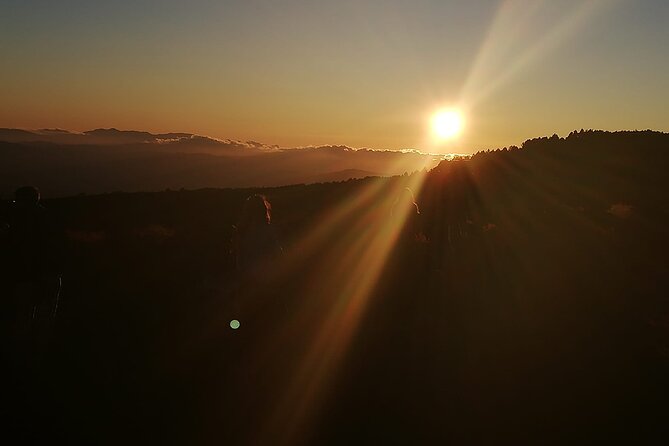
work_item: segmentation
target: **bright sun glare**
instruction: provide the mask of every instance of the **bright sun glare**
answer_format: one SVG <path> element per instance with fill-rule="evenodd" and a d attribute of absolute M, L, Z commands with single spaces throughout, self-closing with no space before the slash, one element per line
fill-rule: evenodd
<path fill-rule="evenodd" d="M 440 139 L 453 139 L 461 134 L 463 126 L 463 119 L 462 115 L 458 110 L 452 109 L 442 110 L 435 113 L 432 117 L 431 124 L 433 133 Z"/>

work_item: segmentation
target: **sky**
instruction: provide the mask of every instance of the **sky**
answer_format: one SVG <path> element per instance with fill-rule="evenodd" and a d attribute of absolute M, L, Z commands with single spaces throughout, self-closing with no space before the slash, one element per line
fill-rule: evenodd
<path fill-rule="evenodd" d="M 309 1 L 305 0 L 176 1 L 116 0 L 112 2 L 74 1 L 0 0 L 0 127 L 35 128 L 62 128 L 77 131 L 110 127 L 158 132 L 187 132 L 228 139 L 251 140 L 288 147 L 334 144 L 381 149 L 413 148 L 434 153 L 469 153 L 521 143 L 530 137 L 564 135 L 575 129 L 633 130 L 646 129 L 669 131 L 669 1 L 661 0 L 520 1 L 368 0 Z M 429 125 L 432 113 L 447 106 L 462 111 L 466 124 L 460 136 L 446 142 L 435 139 Z"/>

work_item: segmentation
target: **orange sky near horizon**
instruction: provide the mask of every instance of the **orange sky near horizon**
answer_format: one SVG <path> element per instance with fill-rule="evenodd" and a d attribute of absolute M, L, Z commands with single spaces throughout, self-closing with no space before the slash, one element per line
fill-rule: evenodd
<path fill-rule="evenodd" d="M 156 132 L 188 132 L 220 138 L 256 141 L 288 147 L 334 144 L 381 149 L 416 148 L 427 152 L 464 153 L 522 143 L 525 139 L 557 133 L 563 136 L 576 129 L 632 130 L 639 129 L 669 130 L 667 118 L 669 59 L 663 43 L 669 42 L 669 32 L 663 24 L 669 10 L 666 3 L 656 0 L 568 1 L 557 4 L 508 0 L 467 4 L 463 2 L 343 2 L 336 4 L 292 0 L 280 9 L 273 2 L 194 2 L 189 6 L 170 1 L 161 3 L 121 1 L 114 5 L 92 5 L 82 1 L 70 1 L 58 6 L 36 1 L 10 3 L 0 18 L 0 45 L 5 63 L 1 72 L 0 128 L 60 128 L 77 131 L 108 127 Z M 437 143 L 430 136 L 430 114 L 445 105 L 462 108 L 467 122 L 461 137 Z"/>

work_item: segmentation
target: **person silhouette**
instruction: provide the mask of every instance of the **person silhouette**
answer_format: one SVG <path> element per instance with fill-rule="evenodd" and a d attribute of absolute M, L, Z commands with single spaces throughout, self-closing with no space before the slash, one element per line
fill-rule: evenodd
<path fill-rule="evenodd" d="M 9 249 L 9 228 L 7 202 L 4 201 L 0 203 L 0 288 L 2 291 L 2 299 L 0 299 L 0 333 L 4 348 L 4 341 L 7 339 L 8 331 L 13 322 L 14 312 L 10 298 L 13 297 L 13 282 L 14 278 L 10 269 L 11 259 Z"/>
<path fill-rule="evenodd" d="M 31 337 L 45 337 L 56 315 L 61 285 L 62 264 L 61 257 L 62 252 L 60 232 L 47 210 L 41 205 L 39 190 L 32 186 L 25 186 L 16 190 L 15 199 L 9 210 L 5 241 L 7 248 L 9 268 L 12 279 L 9 284 L 11 300 L 15 316 L 14 325 L 14 334 L 19 341 Z"/>
<path fill-rule="evenodd" d="M 415 199 L 413 192 L 409 187 L 405 187 L 401 191 L 394 203 L 391 212 L 391 218 L 395 219 L 402 224 L 400 235 L 400 241 L 409 242 L 425 242 L 427 238 L 424 233 L 420 209 Z"/>
<path fill-rule="evenodd" d="M 248 197 L 244 203 L 239 221 L 234 227 L 234 234 L 232 243 L 237 271 L 243 275 L 259 277 L 267 273 L 273 260 L 277 259 L 283 251 L 273 225 L 271 223 L 271 204 L 264 195 L 255 194 Z"/>
<path fill-rule="evenodd" d="M 235 265 L 236 275 L 233 279 L 230 304 L 231 324 L 248 326 L 249 320 L 257 322 L 262 315 L 271 312 L 272 305 L 280 305 L 271 296 L 275 296 L 271 283 L 276 277 L 278 269 L 276 263 L 282 255 L 283 251 L 271 219 L 271 204 L 264 195 L 255 194 L 248 197 L 244 202 L 239 220 L 233 227 L 234 232 L 231 242 L 231 252 Z"/>

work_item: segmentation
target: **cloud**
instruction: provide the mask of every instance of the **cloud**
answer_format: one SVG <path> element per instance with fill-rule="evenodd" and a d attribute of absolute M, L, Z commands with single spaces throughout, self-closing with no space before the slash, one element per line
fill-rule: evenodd
<path fill-rule="evenodd" d="M 78 133 L 60 129 L 47 129 L 31 130 L 0 128 L 0 141 L 13 143 L 38 142 L 70 146 L 71 145 L 124 146 L 134 145 L 145 150 L 155 149 L 162 151 L 193 153 L 207 153 L 215 155 L 250 155 L 280 150 L 278 146 L 265 144 L 254 141 L 239 141 L 227 139 L 220 139 L 187 133 L 175 133 L 153 134 L 149 132 L 129 130 L 119 130 L 115 128 L 101 128 Z"/>

